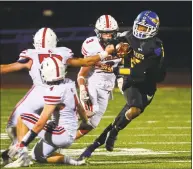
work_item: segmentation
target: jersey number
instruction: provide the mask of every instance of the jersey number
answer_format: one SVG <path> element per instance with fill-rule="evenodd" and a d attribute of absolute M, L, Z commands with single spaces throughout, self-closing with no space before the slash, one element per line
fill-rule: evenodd
<path fill-rule="evenodd" d="M 87 44 L 94 41 L 94 39 L 91 39 L 89 40 L 86 41 Z"/>
<path fill-rule="evenodd" d="M 61 61 L 62 61 L 62 57 L 60 55 L 52 54 L 38 54 L 40 65 L 44 59 L 45 58 L 52 57 L 50 58 L 54 57 L 57 58 Z"/>

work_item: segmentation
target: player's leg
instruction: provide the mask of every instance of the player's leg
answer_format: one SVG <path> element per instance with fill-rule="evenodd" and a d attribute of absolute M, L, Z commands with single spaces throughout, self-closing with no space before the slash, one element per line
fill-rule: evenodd
<path fill-rule="evenodd" d="M 81 102 L 85 110 L 89 110 L 89 108 L 91 112 L 92 111 L 96 113 L 99 109 L 99 106 L 97 100 L 97 91 L 95 86 L 88 86 L 89 96 L 90 100 L 90 104 L 88 105 L 82 101 Z M 85 123 L 81 123 L 77 131 L 76 138 L 77 139 L 81 138 L 83 136 L 89 132 L 95 127 L 90 125 L 85 125 Z"/>
<path fill-rule="evenodd" d="M 125 128 L 131 121 L 133 119 L 139 115 L 141 111 L 142 103 L 142 98 L 141 94 L 137 88 L 131 87 L 129 88 L 127 88 L 124 92 L 124 96 L 127 102 L 127 105 L 125 111 L 123 112 L 122 113 L 117 121 L 115 121 L 113 127 L 109 133 L 108 137 L 106 141 L 106 149 L 109 151 L 113 151 L 114 144 L 119 131 Z"/>
<path fill-rule="evenodd" d="M 97 127 L 100 122 L 102 117 L 105 112 L 108 105 L 108 103 L 110 92 L 101 89 L 97 89 L 98 94 L 98 98 L 97 100 L 99 107 L 99 112 L 98 110 L 92 118 L 91 116 L 90 122 L 94 125 L 92 126 Z M 106 138 L 108 131 L 112 128 L 112 124 L 110 124 L 96 140 L 90 145 L 86 148 L 84 152 L 80 155 L 78 159 L 82 159 L 90 157 L 91 155 L 95 150 L 96 149 L 105 143 Z"/>
<path fill-rule="evenodd" d="M 34 90 L 35 92 L 35 88 L 33 85 L 32 87 L 26 94 L 17 104 L 13 110 L 8 120 L 7 127 L 6 126 L 6 131 L 8 135 L 11 140 L 11 145 L 9 147 L 17 143 L 17 138 L 16 129 L 17 119 L 21 113 L 22 113 L 24 109 L 25 111 L 24 103 L 29 99 L 30 99 L 31 95 L 33 95 Z M 2 153 L 2 157 L 3 163 L 4 165 L 12 161 L 9 157 L 8 154 L 9 149 L 8 149 Z M 30 104 L 27 108 L 26 106 L 27 109 L 25 110 L 30 110 L 28 108 L 30 108 Z"/>
<path fill-rule="evenodd" d="M 68 156 L 55 152 L 58 148 L 57 146 L 51 145 L 47 143 L 42 139 L 33 147 L 32 152 L 32 159 L 38 162 L 43 163 L 58 163 L 62 164 L 77 165 L 82 165 L 86 163 L 83 161 L 79 161 L 75 160 Z"/>
<path fill-rule="evenodd" d="M 130 87 L 124 91 L 124 95 L 127 102 L 127 105 L 128 109 L 124 112 L 126 113 L 121 114 L 119 119 L 113 124 L 113 127 L 109 133 L 109 134 L 106 141 L 106 149 L 109 151 L 113 151 L 114 143 L 118 134 L 120 130 L 124 129 L 131 121 L 140 115 L 144 110 L 146 106 L 150 103 L 152 99 L 151 100 L 147 100 L 147 96 L 146 94 L 142 94 L 139 89 L 134 87 Z"/>
<path fill-rule="evenodd" d="M 30 156 L 29 158 L 27 147 L 24 148 L 18 152 L 17 151 L 17 155 L 18 159 L 15 161 L 8 164 L 3 167 L 7 168 L 18 167 L 29 166 L 30 164 Z M 17 142 L 21 142 L 23 138 L 25 135 L 29 130 L 26 125 L 24 125 L 19 115 L 17 124 L 16 128 L 17 132 Z M 12 149 L 11 146 L 10 149 Z M 14 145 L 13 146 L 14 148 Z"/>
<path fill-rule="evenodd" d="M 113 123 L 110 123 L 104 130 L 100 135 L 100 136 L 95 139 L 93 143 L 89 145 L 79 157 L 78 159 L 80 159 L 89 158 L 95 150 L 96 149 L 104 144 L 106 140 L 108 132 L 111 131 L 112 127 L 113 129 L 113 124 L 115 124 L 118 119 L 119 121 L 120 116 L 126 112 L 128 108 L 127 104 L 126 104 L 119 114 L 118 114 Z"/>

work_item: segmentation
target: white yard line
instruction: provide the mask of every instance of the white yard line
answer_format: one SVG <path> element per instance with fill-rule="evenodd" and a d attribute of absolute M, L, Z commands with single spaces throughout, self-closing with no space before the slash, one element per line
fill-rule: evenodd
<path fill-rule="evenodd" d="M 163 117 L 161 118 L 173 118 L 171 117 L 175 118 L 179 118 L 178 117 L 182 120 L 178 120 L 176 121 L 183 122 L 182 118 L 183 120 L 184 118 L 183 117 L 188 116 L 190 116 L 190 118 L 192 117 L 188 114 L 182 115 L 184 116 L 182 117 L 183 116 L 177 115 L 162 115 L 164 114 L 160 115 Z M 107 119 L 114 118 L 118 115 L 111 116 L 113 115 L 106 115 L 101 118 Z M 8 116 L 1 116 L 1 119 L 7 119 L 10 117 Z M 154 116 L 150 116 L 152 118 L 154 118 L 158 116 L 158 115 Z M 139 122 L 145 122 L 143 120 L 139 120 Z M 146 117 L 150 117 L 148 116 L 150 115 L 146 115 Z M 170 121 L 167 121 L 168 124 Z M 107 111 L 105 112 L 109 112 L 111 111 Z M 188 121 L 190 121 L 189 119 Z"/>
<path fill-rule="evenodd" d="M 170 144 L 174 145 L 172 144 L 177 145 L 186 144 L 190 144 L 193 142 L 123 142 L 120 144 L 125 145 L 157 145 L 160 144 L 158 145 L 166 144 L 164 145 L 168 144 L 166 145 Z M 73 143 L 73 145 L 88 145 L 91 143 L 75 143 L 77 142 Z M 1 144 L 0 145 L 0 146 L 9 145 L 9 143 L 3 143 Z"/>
<path fill-rule="evenodd" d="M 178 137 L 191 136 L 191 132 L 190 134 L 131 134 L 125 135 L 127 134 L 122 134 L 122 136 L 126 136 L 137 137 L 154 137 L 154 136 L 158 137 L 162 136 L 161 137 L 171 136 L 169 137 Z M 84 136 L 91 137 L 96 137 L 100 135 L 88 135 L 90 134 Z"/>
<path fill-rule="evenodd" d="M 112 156 L 122 156 L 126 155 L 130 156 L 137 155 L 157 155 L 164 154 L 181 153 L 189 153 L 192 151 L 154 151 L 149 149 L 139 148 L 114 148 L 114 150 L 113 152 L 109 152 L 104 148 L 98 148 L 100 149 L 96 149 L 94 153 L 93 151 L 93 155 L 97 155 Z M 63 154 L 67 154 L 71 156 L 75 156 L 79 155 L 83 152 L 85 148 L 81 148 L 83 149 L 60 149 L 57 151 Z M 2 153 L 5 150 L 1 150 Z"/>
<path fill-rule="evenodd" d="M 89 161 L 89 164 L 135 164 L 150 163 L 159 163 L 157 162 L 164 163 L 162 162 L 167 163 L 191 163 L 191 160 L 180 160 L 176 161 L 166 160 L 158 160 L 154 161 L 146 160 L 140 160 L 136 161 Z"/>
<path fill-rule="evenodd" d="M 133 143 L 124 142 L 126 143 L 122 142 L 121 144 L 137 145 L 146 144 L 144 145 L 149 145 L 164 144 L 190 144 L 193 142 L 131 142 Z M 79 145 L 87 145 L 91 143 L 74 143 L 72 144 Z"/>
<path fill-rule="evenodd" d="M 137 137 L 169 137 L 167 136 L 172 137 L 178 137 L 191 136 L 191 132 L 190 134 L 134 134 L 130 135 L 122 134 L 122 136 L 126 136 Z M 6 140 L 10 138 L 8 136 L 7 133 L 1 133 L 0 136 L 0 140 Z M 85 137 L 97 137 L 100 136 L 95 134 L 91 135 L 87 134 L 89 135 L 85 135 Z"/>

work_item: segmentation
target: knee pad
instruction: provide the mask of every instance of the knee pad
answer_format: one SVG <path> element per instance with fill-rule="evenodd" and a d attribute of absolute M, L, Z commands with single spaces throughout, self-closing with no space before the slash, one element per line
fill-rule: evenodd
<path fill-rule="evenodd" d="M 42 156 L 40 151 L 37 151 L 41 148 L 38 146 L 38 142 L 35 147 L 34 145 L 34 147 L 31 152 L 31 155 L 32 159 L 38 162 L 43 163 L 47 162 L 46 157 L 44 157 Z"/>
<path fill-rule="evenodd" d="M 38 162 L 42 163 L 46 163 L 47 162 L 46 158 L 41 156 L 42 155 L 35 154 L 33 150 L 31 154 L 32 159 Z"/>

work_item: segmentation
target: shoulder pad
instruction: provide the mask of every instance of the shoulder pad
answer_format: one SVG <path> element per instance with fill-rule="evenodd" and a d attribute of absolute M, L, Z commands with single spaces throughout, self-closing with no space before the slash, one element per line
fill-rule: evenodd
<path fill-rule="evenodd" d="M 26 49 L 28 50 L 23 50 L 19 55 L 19 57 L 26 57 L 31 58 L 31 54 L 36 50 L 34 49 Z"/>
<path fill-rule="evenodd" d="M 74 54 L 71 49 L 70 49 L 66 47 L 58 47 L 56 48 L 55 48 L 57 52 L 61 54 L 62 56 L 66 56 L 73 57 Z"/>
<path fill-rule="evenodd" d="M 81 51 L 83 55 L 89 55 L 95 51 L 96 49 L 97 51 L 97 47 L 98 45 L 96 44 L 99 44 L 99 41 L 97 37 L 95 36 L 87 38 L 84 42 L 83 42 Z"/>

